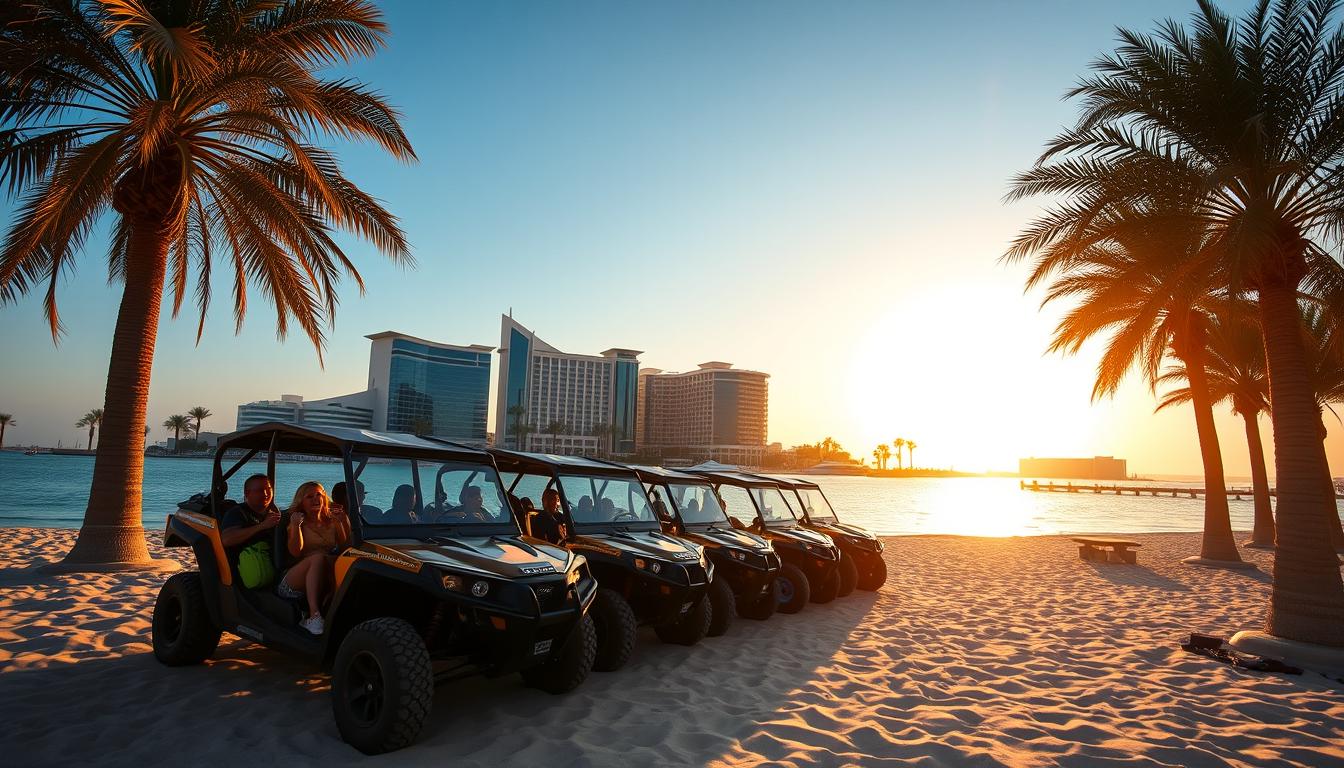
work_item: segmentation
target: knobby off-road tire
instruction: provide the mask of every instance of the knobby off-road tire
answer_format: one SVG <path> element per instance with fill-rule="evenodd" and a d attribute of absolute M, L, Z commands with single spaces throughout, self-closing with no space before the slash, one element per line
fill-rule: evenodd
<path fill-rule="evenodd" d="M 679 621 L 655 626 L 655 632 L 662 642 L 687 646 L 694 646 L 707 635 L 712 618 L 712 609 L 708 595 L 701 597 Z"/>
<path fill-rule="evenodd" d="M 744 603 L 739 610 L 739 615 L 752 620 L 768 620 L 776 612 L 779 601 L 779 583 L 777 579 L 771 581 L 769 587 L 764 593 L 748 603 Z"/>
<path fill-rule="evenodd" d="M 849 595 L 855 590 L 859 575 L 858 568 L 854 558 L 848 554 L 842 552 L 839 567 L 839 589 L 836 597 L 845 597 Z"/>
<path fill-rule="evenodd" d="M 810 599 L 810 585 L 803 571 L 796 566 L 788 563 L 784 563 L 776 579 L 777 608 L 779 612 L 789 614 L 798 613 L 806 606 Z"/>
<path fill-rule="evenodd" d="M 582 619 L 571 631 L 563 646 L 545 663 L 523 670 L 521 676 L 527 685 L 552 694 L 562 694 L 573 690 L 584 682 L 593 668 L 597 653 L 597 633 L 591 616 L 585 614 Z"/>
<path fill-rule="evenodd" d="M 828 575 L 819 581 L 810 582 L 811 593 L 810 598 L 813 603 L 822 604 L 829 603 L 837 597 L 840 586 L 839 565 L 837 561 L 836 567 L 832 569 Z"/>
<path fill-rule="evenodd" d="M 876 591 L 884 585 L 887 577 L 887 567 L 884 559 L 879 555 L 876 559 L 874 564 L 865 572 L 860 574 L 860 577 L 857 583 L 857 588 L 867 591 Z"/>
<path fill-rule="evenodd" d="M 731 588 L 726 579 L 716 578 L 710 583 L 709 598 L 711 613 L 711 619 L 707 634 L 711 637 L 718 637 L 726 633 L 737 615 L 736 600 Z"/>
<path fill-rule="evenodd" d="M 345 741 L 366 754 L 378 754 L 402 748 L 415 740 L 432 707 L 434 681 L 431 661 L 422 638 L 410 623 L 400 618 L 384 617 L 365 621 L 352 628 L 340 644 L 333 669 L 332 704 L 338 730 Z"/>
<path fill-rule="evenodd" d="M 198 664 L 213 654 L 220 640 L 221 630 L 213 625 L 206 604 L 200 574 L 196 572 L 183 572 L 174 575 L 165 582 L 159 593 L 153 610 L 151 630 L 152 646 L 156 659 L 167 666 L 182 666 Z"/>
<path fill-rule="evenodd" d="M 637 623 L 631 607 L 620 594 L 608 588 L 600 587 L 590 612 L 595 626 L 597 638 L 597 652 L 593 667 L 597 671 L 614 671 L 623 666 L 628 660 L 633 650 L 636 637 Z"/>

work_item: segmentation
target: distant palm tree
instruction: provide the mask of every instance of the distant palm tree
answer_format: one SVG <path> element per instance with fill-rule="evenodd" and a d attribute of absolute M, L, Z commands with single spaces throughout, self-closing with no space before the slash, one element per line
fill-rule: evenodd
<path fill-rule="evenodd" d="M 608 424 L 604 422 L 598 422 L 593 425 L 589 432 L 590 436 L 598 437 L 598 449 L 599 457 L 605 457 L 609 444 L 609 439 L 614 433 L 613 425 Z"/>
<path fill-rule="evenodd" d="M 180 433 L 184 430 L 190 430 L 191 424 L 190 417 L 180 414 L 170 416 L 163 422 L 163 426 L 174 431 L 174 452 L 180 451 Z"/>
<path fill-rule="evenodd" d="M 409 248 L 398 223 L 379 203 L 342 175 L 337 157 L 314 143 L 329 138 L 370 140 L 402 160 L 415 159 L 395 112 L 375 93 L 353 79 L 322 79 L 338 65 L 375 53 L 388 36 L 380 11 L 368 0 L 77 2 L 70 0 L 25 0 L 0 3 L 0 176 L 14 201 L 0 253 L 0 302 L 7 303 L 46 284 L 45 312 L 54 338 L 62 328 L 53 291 L 105 214 L 110 214 L 109 276 L 121 290 L 105 392 L 106 419 L 82 530 L 60 567 L 71 571 L 81 564 L 151 564 L 141 525 L 144 427 L 160 310 L 168 293 L 174 317 L 187 297 L 194 270 L 199 339 L 217 275 L 210 273 L 216 261 L 229 267 L 236 324 L 244 320 L 249 282 L 276 308 L 278 333 L 284 337 L 294 322 L 321 352 L 337 306 L 341 273 L 363 283 L 333 229 L 351 230 L 400 263 L 410 263 Z"/>
<path fill-rule="evenodd" d="M 92 409 L 77 421 L 76 426 L 81 428 L 86 427 L 89 429 L 89 435 L 88 450 L 92 450 L 93 442 L 96 430 L 101 424 L 103 417 L 103 409 Z"/>
<path fill-rule="evenodd" d="M 196 439 L 200 440 L 200 435 L 202 423 L 205 418 L 210 418 L 213 414 L 209 410 L 202 406 L 195 406 L 186 413 L 195 420 L 195 425 L 194 430 Z"/>
<path fill-rule="evenodd" d="M 520 404 L 516 404 L 508 407 L 507 412 L 513 419 L 513 425 L 511 430 L 514 434 L 516 443 L 515 450 L 525 450 L 524 440 L 527 433 L 531 431 L 529 426 L 525 422 L 526 408 Z"/>
<path fill-rule="evenodd" d="M 915 441 L 907 439 L 905 444 L 908 455 L 908 465 L 910 469 L 914 469 L 913 453 L 917 445 Z"/>
<path fill-rule="evenodd" d="M 556 453 L 556 446 L 559 434 L 567 434 L 570 430 L 570 425 L 566 422 L 562 420 L 553 420 L 547 424 L 545 432 L 550 435 L 550 453 Z"/>
<path fill-rule="evenodd" d="M 903 469 L 903 450 L 906 444 L 906 439 L 898 437 L 892 443 L 895 448 L 895 453 L 898 463 L 898 469 Z"/>
<path fill-rule="evenodd" d="M 1054 139 L 1035 166 L 1015 179 L 1010 199 L 1041 195 L 1055 202 L 1017 238 L 1015 254 L 1085 252 L 1093 243 L 1077 235 L 1100 211 L 1144 203 L 1186 184 L 1198 189 L 1197 213 L 1217 248 L 1221 287 L 1232 293 L 1252 292 L 1257 306 L 1267 360 L 1275 450 L 1277 505 L 1274 569 L 1266 630 L 1276 637 L 1344 647 L 1344 588 L 1338 561 L 1325 533 L 1337 508 L 1320 479 L 1329 473 L 1322 444 L 1313 438 L 1319 427 L 1319 415 L 1297 303 L 1301 287 L 1324 275 L 1338 283 L 1344 270 L 1324 249 L 1333 244 L 1344 209 L 1344 146 L 1339 106 L 1344 96 L 1344 45 L 1339 45 L 1338 1 L 1265 0 L 1235 23 L 1210 2 L 1201 2 L 1188 29 L 1169 20 L 1152 36 L 1121 29 L 1119 50 L 1096 61 L 1094 71 L 1070 93 L 1083 104 L 1077 124 Z"/>
<path fill-rule="evenodd" d="M 7 413 L 0 413 L 0 448 L 3 448 L 4 438 L 4 434 L 6 427 L 17 424 L 12 415 Z"/>
<path fill-rule="evenodd" d="M 1243 302 L 1231 302 L 1210 315 L 1208 329 L 1208 354 L 1206 365 L 1210 400 L 1214 403 L 1229 402 L 1233 413 L 1243 419 L 1251 466 L 1254 518 L 1251 544 L 1258 546 L 1274 546 L 1275 527 L 1259 423 L 1259 415 L 1268 410 L 1269 382 L 1266 374 L 1263 341 L 1252 307 Z M 1192 402 L 1185 365 L 1179 362 L 1168 367 L 1158 380 L 1158 384 L 1173 387 L 1162 395 L 1156 410 Z"/>

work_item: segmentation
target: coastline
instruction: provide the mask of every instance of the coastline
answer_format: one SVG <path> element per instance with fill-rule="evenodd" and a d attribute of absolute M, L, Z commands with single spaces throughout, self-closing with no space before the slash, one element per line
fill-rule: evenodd
<path fill-rule="evenodd" d="M 1111 761 L 1139 764 L 1316 766 L 1344 760 L 1344 685 L 1309 672 L 1299 677 L 1243 671 L 1184 652 L 1177 645 L 1190 630 L 1227 635 L 1263 623 L 1273 553 L 1246 551 L 1259 570 L 1239 573 L 1182 566 L 1178 560 L 1198 549 L 1198 533 L 1128 534 L 1141 543 L 1138 567 L 1084 563 L 1066 537 L 1046 535 L 994 539 L 943 534 L 884 537 L 891 578 L 880 593 L 862 593 L 765 622 L 737 621 L 726 636 L 689 648 L 661 644 L 644 628 L 630 666 L 613 674 L 596 674 L 569 696 L 554 697 L 524 688 L 516 675 L 439 685 L 433 711 L 418 742 L 395 755 L 398 764 L 439 764 L 446 753 L 462 764 L 715 765 L 872 763 L 884 759 L 918 760 L 940 765 L 1091 765 Z M 226 634 L 213 659 L 201 667 L 169 669 L 148 653 L 149 611 L 163 575 L 42 576 L 33 567 L 64 552 L 75 532 L 56 528 L 0 528 L 0 693 L 12 714 L 0 747 L 36 766 L 99 758 L 144 765 L 180 763 L 179 733 L 209 721 L 220 729 L 192 755 L 201 764 L 236 764 L 236 754 L 266 755 L 266 761 L 353 764 L 365 759 L 340 741 L 331 720 L 327 676 L 276 652 Z M 155 557 L 186 552 L 162 548 L 156 531 L 147 536 Z"/>

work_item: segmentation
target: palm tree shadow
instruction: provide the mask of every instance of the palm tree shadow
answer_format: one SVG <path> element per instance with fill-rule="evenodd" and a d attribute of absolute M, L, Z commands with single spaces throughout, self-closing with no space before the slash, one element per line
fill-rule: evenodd
<path fill-rule="evenodd" d="M 1190 591 L 1190 587 L 1181 582 L 1162 575 L 1144 566 L 1129 564 L 1101 563 L 1086 561 L 1086 565 L 1098 576 L 1116 585 L 1144 587 L 1176 592 Z"/>

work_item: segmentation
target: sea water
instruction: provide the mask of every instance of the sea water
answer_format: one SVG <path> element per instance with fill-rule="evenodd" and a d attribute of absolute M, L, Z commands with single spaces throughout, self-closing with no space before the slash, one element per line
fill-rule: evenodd
<path fill-rule="evenodd" d="M 880 534 L 951 534 L 1001 536 L 1067 533 L 1124 533 L 1202 530 L 1203 498 L 1095 493 L 1087 485 L 1072 494 L 1024 491 L 1013 478 L 878 478 L 843 476 L 812 476 L 829 498 L 842 520 L 860 525 Z M 94 458 L 85 456 L 24 455 L 6 450 L 0 453 L 0 527 L 30 526 L 79 527 L 87 505 Z M 146 458 L 142 509 L 145 528 L 158 530 L 179 502 L 209 487 L 213 459 L 150 457 Z M 277 464 L 277 504 L 287 506 L 299 482 L 315 478 L 329 489 L 342 478 L 339 464 L 281 462 Z M 393 467 L 369 464 L 361 476 L 371 497 L 388 495 L 405 474 Z M 1254 517 L 1250 496 L 1228 500 L 1233 529 L 1250 530 Z M 240 498 L 243 479 L 253 471 L 264 471 L 264 461 L 255 461 L 231 479 L 231 498 Z M 1130 481 L 1124 485 L 1198 488 L 1200 483 Z"/>

